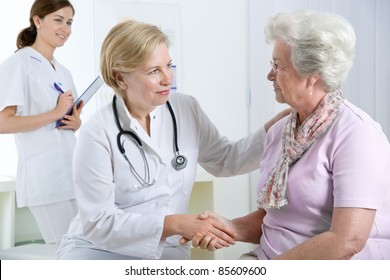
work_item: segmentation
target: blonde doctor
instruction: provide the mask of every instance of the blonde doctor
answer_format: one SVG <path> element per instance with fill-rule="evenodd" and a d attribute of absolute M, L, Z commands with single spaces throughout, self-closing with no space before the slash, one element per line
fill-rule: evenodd
<path fill-rule="evenodd" d="M 217 237 L 219 247 L 234 243 L 234 235 L 221 223 L 211 219 L 202 221 L 195 215 L 186 214 L 198 163 L 214 176 L 230 176 L 251 171 L 258 168 L 265 134 L 264 128 L 237 142 L 232 142 L 220 135 L 193 97 L 178 93 L 170 94 L 170 88 L 173 80 L 172 63 L 168 50 L 168 38 L 155 26 L 130 20 L 120 23 L 113 27 L 104 40 L 101 51 L 101 73 L 106 83 L 114 89 L 116 95 L 113 101 L 88 119 L 81 129 L 75 151 L 74 166 L 75 192 L 79 210 L 60 246 L 57 257 L 61 259 L 190 259 L 189 245 L 179 245 L 180 235 L 192 239 L 196 232 Z"/>
<path fill-rule="evenodd" d="M 70 72 L 53 57 L 55 49 L 64 45 L 71 33 L 74 11 L 73 7 L 69 1 L 37 0 L 32 5 L 30 15 L 30 26 L 21 31 L 17 39 L 17 46 L 18 50 L 0 65 L 0 82 L 2 91 L 0 97 L 0 133 L 14 133 L 18 155 L 18 161 L 16 187 L 17 207 L 29 207 L 36 220 L 41 233 L 46 243 L 59 243 L 63 235 L 67 230 L 70 221 L 77 212 L 77 206 L 74 199 L 72 176 L 72 156 L 76 140 L 74 131 L 80 127 L 81 121 L 79 115 L 82 107 L 74 108 L 72 116 L 66 116 L 62 127 L 55 128 L 57 121 L 71 107 L 76 96 L 76 90 Z M 64 91 L 63 95 L 54 86 L 54 82 Z"/>

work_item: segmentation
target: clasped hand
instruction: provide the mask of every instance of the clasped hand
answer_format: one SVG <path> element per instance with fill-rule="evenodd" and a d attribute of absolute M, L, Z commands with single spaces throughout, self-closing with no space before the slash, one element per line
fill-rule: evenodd
<path fill-rule="evenodd" d="M 183 236 L 180 240 L 180 244 L 184 244 L 192 240 L 192 247 L 198 247 L 212 251 L 225 247 L 229 247 L 230 245 L 234 245 L 237 235 L 236 231 L 232 222 L 229 220 L 214 213 L 208 211 L 204 211 L 204 212 L 197 216 L 197 219 L 203 221 L 209 221 L 213 228 L 203 228 L 194 235 L 192 239 Z"/>

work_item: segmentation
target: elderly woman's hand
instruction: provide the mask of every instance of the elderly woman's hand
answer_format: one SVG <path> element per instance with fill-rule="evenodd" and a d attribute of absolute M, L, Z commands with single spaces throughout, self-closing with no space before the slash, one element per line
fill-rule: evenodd
<path fill-rule="evenodd" d="M 237 236 L 232 222 L 229 220 L 212 212 L 205 211 L 197 217 L 200 220 L 207 220 L 211 222 L 213 226 L 221 231 L 217 234 L 210 232 L 205 234 L 200 232 L 196 233 L 192 239 L 192 247 L 198 247 L 212 251 L 235 244 L 234 240 Z M 180 241 L 181 244 L 185 244 L 191 240 L 184 237 L 182 237 Z M 228 234 L 229 238 L 226 238 Z"/>

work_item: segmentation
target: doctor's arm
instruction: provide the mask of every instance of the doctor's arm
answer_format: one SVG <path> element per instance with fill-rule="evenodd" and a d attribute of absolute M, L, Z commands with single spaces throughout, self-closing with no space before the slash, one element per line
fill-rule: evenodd
<path fill-rule="evenodd" d="M 0 113 L 0 134 L 25 132 L 32 131 L 56 121 L 62 117 L 66 113 L 68 109 L 73 103 L 73 97 L 70 91 L 60 95 L 58 100 L 57 105 L 53 110 L 40 114 L 31 116 L 16 116 L 17 106 L 9 106 L 4 108 Z"/>
<path fill-rule="evenodd" d="M 291 114 L 290 113 L 292 109 L 291 108 L 287 108 L 278 113 L 274 116 L 268 121 L 265 123 L 264 128 L 267 133 L 271 126 L 281 119 L 289 114 Z"/>
<path fill-rule="evenodd" d="M 220 134 L 214 124 L 209 119 L 205 113 L 198 107 L 197 117 L 199 118 L 200 142 L 200 147 L 203 147 L 200 150 L 198 162 L 207 172 L 217 177 L 224 177 L 244 174 L 255 170 L 259 168 L 260 160 L 263 151 L 263 147 L 267 131 L 277 122 L 291 112 L 290 108 L 281 111 L 265 123 L 264 127 L 235 142 L 231 141 Z"/>

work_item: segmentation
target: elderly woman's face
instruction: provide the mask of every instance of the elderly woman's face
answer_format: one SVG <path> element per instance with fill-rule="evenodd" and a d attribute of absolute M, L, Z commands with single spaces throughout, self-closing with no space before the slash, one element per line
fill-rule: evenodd
<path fill-rule="evenodd" d="M 307 87 L 307 78 L 303 78 L 299 76 L 290 59 L 290 47 L 282 41 L 277 40 L 274 45 L 273 52 L 273 57 L 272 61 L 274 66 L 268 74 L 267 76 L 268 80 L 272 81 L 274 86 L 275 96 L 276 100 L 281 103 L 286 103 L 292 107 L 298 106 L 302 103 L 302 99 L 306 95 Z"/>

